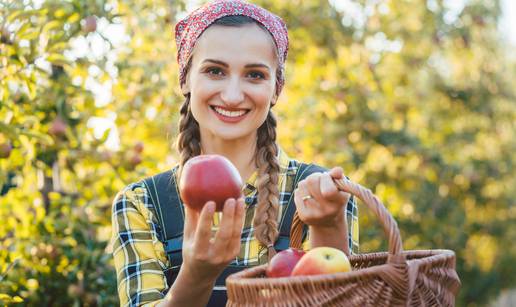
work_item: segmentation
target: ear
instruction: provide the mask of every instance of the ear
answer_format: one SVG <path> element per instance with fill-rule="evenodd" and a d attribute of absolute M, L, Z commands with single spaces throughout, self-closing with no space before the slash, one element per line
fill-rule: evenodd
<path fill-rule="evenodd" d="M 186 82 L 181 85 L 181 91 L 183 95 L 186 95 L 190 93 L 190 84 L 188 76 L 187 77 L 185 81 Z"/>
<path fill-rule="evenodd" d="M 271 100 L 271 107 L 272 109 L 273 105 L 274 107 L 277 102 L 278 97 L 275 95 L 274 95 Z"/>

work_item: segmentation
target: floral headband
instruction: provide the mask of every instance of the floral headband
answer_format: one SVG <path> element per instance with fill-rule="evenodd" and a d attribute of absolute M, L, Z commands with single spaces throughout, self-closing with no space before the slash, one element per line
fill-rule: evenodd
<path fill-rule="evenodd" d="M 226 16 L 241 15 L 249 17 L 263 25 L 269 31 L 273 38 L 278 52 L 280 66 L 278 76 L 276 83 L 276 94 L 278 97 L 284 84 L 284 67 L 288 49 L 288 34 L 286 26 L 281 18 L 258 6 L 241 0 L 216 0 L 208 3 L 192 12 L 182 20 L 178 22 L 175 28 L 175 38 L 178 52 L 177 56 L 177 60 L 180 67 L 180 84 L 183 85 L 186 80 L 186 66 L 196 42 L 205 29 L 218 19 Z"/>

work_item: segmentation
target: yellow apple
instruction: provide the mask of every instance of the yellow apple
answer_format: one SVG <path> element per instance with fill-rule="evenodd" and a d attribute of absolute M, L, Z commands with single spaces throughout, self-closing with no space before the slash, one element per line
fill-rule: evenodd
<path fill-rule="evenodd" d="M 338 249 L 329 247 L 317 247 L 306 253 L 297 263 L 292 272 L 291 276 L 315 275 L 322 274 L 327 274 L 351 271 L 351 265 L 345 253 Z"/>

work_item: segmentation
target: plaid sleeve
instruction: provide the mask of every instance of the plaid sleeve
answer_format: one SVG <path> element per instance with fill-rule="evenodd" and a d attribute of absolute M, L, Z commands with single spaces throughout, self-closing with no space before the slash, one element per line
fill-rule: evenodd
<path fill-rule="evenodd" d="M 154 306 L 162 299 L 167 290 L 166 279 L 163 271 L 164 265 L 160 260 L 154 244 L 157 240 L 156 233 L 152 230 L 144 210 L 147 197 L 144 187 L 135 184 L 118 193 L 113 203 L 112 220 L 113 233 L 112 244 L 114 261 L 117 277 L 118 292 L 120 300 L 120 306 Z"/>

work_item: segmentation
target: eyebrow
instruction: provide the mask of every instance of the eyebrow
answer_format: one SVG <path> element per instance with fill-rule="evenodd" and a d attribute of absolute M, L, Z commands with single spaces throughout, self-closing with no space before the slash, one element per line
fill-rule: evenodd
<path fill-rule="evenodd" d="M 253 64 L 248 64 L 243 67 L 248 68 L 265 68 L 270 71 L 270 67 L 264 64 L 260 63 L 251 63 Z M 228 66 L 228 64 L 222 61 L 213 59 L 206 59 L 201 63 L 209 62 L 217 64 L 223 66 L 227 68 Z"/>

